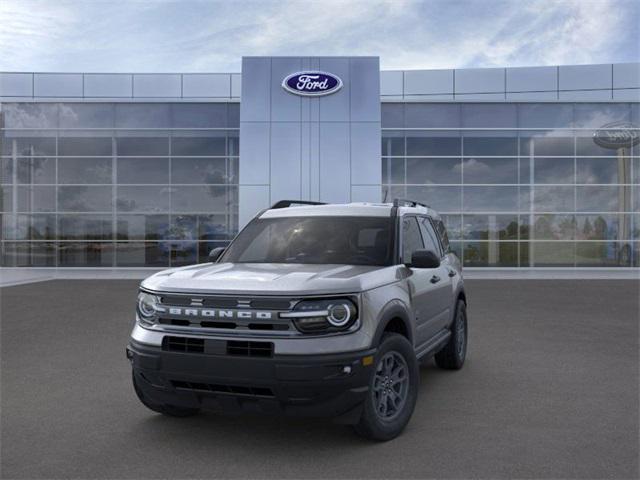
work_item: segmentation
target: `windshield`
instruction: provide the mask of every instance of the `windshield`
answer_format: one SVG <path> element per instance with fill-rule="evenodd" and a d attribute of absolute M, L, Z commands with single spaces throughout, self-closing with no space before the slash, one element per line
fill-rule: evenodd
<path fill-rule="evenodd" d="M 219 262 L 250 263 L 290 263 L 313 264 L 383 265 L 391 265 L 391 217 L 359 217 L 347 216 L 333 217 L 315 216 L 313 217 L 295 217 L 260 219 L 253 220 L 236 238 L 221 258 Z"/>

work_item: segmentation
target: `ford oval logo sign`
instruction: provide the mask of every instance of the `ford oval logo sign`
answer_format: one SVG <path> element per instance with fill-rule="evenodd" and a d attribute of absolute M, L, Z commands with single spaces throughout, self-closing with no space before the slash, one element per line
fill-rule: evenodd
<path fill-rule="evenodd" d="M 604 148 L 614 149 L 630 147 L 639 143 L 640 141 L 640 129 L 636 126 L 627 122 L 613 122 L 605 125 L 596 131 L 593 136 L 593 139 L 596 144 Z"/>
<path fill-rule="evenodd" d="M 305 96 L 322 96 L 337 92 L 343 85 L 342 80 L 337 76 L 330 73 L 318 71 L 305 71 L 303 72 L 297 72 L 290 75 L 285 78 L 282 83 L 283 88 L 293 94 Z"/>

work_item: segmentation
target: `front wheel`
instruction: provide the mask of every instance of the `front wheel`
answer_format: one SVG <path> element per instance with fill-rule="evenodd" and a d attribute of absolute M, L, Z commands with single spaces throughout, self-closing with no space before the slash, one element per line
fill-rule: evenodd
<path fill-rule="evenodd" d="M 384 441 L 392 439 L 399 435 L 407 424 L 414 410 L 417 397 L 419 381 L 419 368 L 412 346 L 406 338 L 397 334 L 386 334 L 383 338 L 376 357 L 375 369 L 372 375 L 367 396 L 364 402 L 362 415 L 359 422 L 355 426 L 356 432 L 362 436 L 373 440 Z"/>
<path fill-rule="evenodd" d="M 451 335 L 447 343 L 435 356 L 435 361 L 438 367 L 444 369 L 457 370 L 462 368 L 466 357 L 467 343 L 467 322 L 466 305 L 464 301 L 458 300 L 456 307 L 456 313 L 455 318 L 451 326 Z"/>

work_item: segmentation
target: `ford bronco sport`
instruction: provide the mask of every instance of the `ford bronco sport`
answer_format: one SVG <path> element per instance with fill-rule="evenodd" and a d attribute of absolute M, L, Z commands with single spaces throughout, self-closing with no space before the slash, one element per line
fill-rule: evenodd
<path fill-rule="evenodd" d="M 167 270 L 154 274 L 142 282 L 138 297 L 136 321 L 126 353 L 133 367 L 133 384 L 140 401 L 151 410 L 173 416 L 190 416 L 203 409 L 327 416 L 354 425 L 357 432 L 375 440 L 387 440 L 399 435 L 411 417 L 418 392 L 420 360 L 435 357 L 436 364 L 443 369 L 461 369 L 465 359 L 467 343 L 466 301 L 459 259 L 451 252 L 443 223 L 436 211 L 416 202 L 396 199 L 393 204 L 326 204 L 285 200 L 258 214 L 227 247 L 212 250 L 209 263 Z"/>

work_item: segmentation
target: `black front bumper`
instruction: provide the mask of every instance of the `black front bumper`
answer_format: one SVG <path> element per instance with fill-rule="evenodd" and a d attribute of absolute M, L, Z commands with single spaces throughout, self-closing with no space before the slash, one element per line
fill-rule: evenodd
<path fill-rule="evenodd" d="M 376 349 L 354 353 L 323 355 L 275 355 L 271 357 L 241 357 L 225 354 L 191 353 L 169 351 L 131 341 L 127 349 L 127 356 L 131 361 L 136 382 L 145 397 L 157 403 L 189 408 L 201 408 L 210 410 L 327 417 L 338 417 L 339 422 L 350 423 L 357 421 L 362 403 L 367 393 L 372 369 L 372 362 L 363 362 L 363 358 L 373 356 Z"/>

